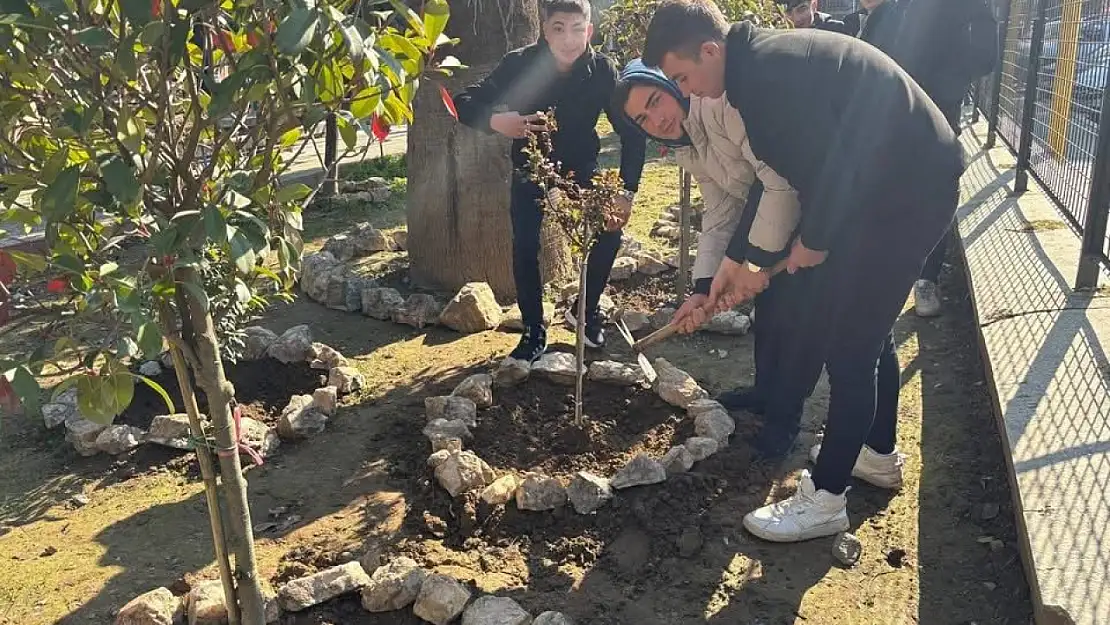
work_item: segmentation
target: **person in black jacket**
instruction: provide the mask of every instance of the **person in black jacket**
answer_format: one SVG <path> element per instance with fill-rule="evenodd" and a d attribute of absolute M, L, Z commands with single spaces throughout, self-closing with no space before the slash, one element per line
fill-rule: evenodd
<path fill-rule="evenodd" d="M 854 31 L 842 21 L 835 19 L 829 14 L 818 11 L 818 0 L 777 0 L 782 7 L 785 14 L 795 28 L 812 28 L 856 36 Z"/>
<path fill-rule="evenodd" d="M 597 170 L 600 141 L 595 129 L 601 111 L 608 111 L 619 72 L 606 56 L 593 52 L 588 45 L 592 30 L 588 0 L 549 0 L 543 3 L 543 36 L 537 43 L 508 53 L 488 76 L 454 97 L 459 120 L 467 126 L 486 132 L 496 132 L 512 139 L 511 215 L 513 227 L 513 268 L 518 300 L 525 328 L 521 341 L 509 357 L 531 364 L 547 349 L 542 306 L 542 282 L 539 262 L 542 215 L 540 188 L 528 178 L 528 160 L 523 151 L 529 133 L 545 129 L 542 113 L 553 107 L 558 129 L 552 134 L 553 160 L 560 163 L 564 174 L 572 173 L 578 185 L 588 185 Z M 639 131 L 622 122 L 623 114 L 619 111 L 608 115 L 621 139 L 620 172 L 626 191 L 617 208 L 618 216 L 607 231 L 599 234 L 588 255 L 587 266 L 585 337 L 589 347 L 602 347 L 604 340 L 599 302 L 620 247 L 621 231 L 631 212 L 633 194 L 637 189 L 645 158 L 645 140 Z M 576 326 L 577 303 L 567 311 L 567 322 Z"/>
<path fill-rule="evenodd" d="M 868 14 L 858 37 L 884 51 L 901 65 L 918 83 L 938 106 L 955 132 L 959 134 L 962 103 L 973 81 L 989 73 L 999 57 L 997 25 L 990 8 L 984 0 L 865 0 L 863 10 Z M 948 236 L 944 236 L 929 256 L 914 287 L 915 310 L 920 317 L 932 317 L 941 314 L 941 304 L 937 284 L 947 249 Z"/>
<path fill-rule="evenodd" d="M 646 64 L 659 66 L 686 93 L 727 98 L 746 121 L 749 142 L 755 156 L 786 178 L 800 195 L 801 224 L 786 264 L 791 273 L 821 265 L 802 318 L 822 323 L 824 331 L 812 349 L 822 355 L 829 376 L 830 394 L 826 431 L 812 475 L 805 471 L 793 497 L 749 513 L 743 521 L 749 532 L 768 540 L 790 542 L 834 534 L 849 528 L 845 494 L 852 474 L 884 487 L 899 487 L 903 459 L 896 449 L 898 367 L 891 332 L 924 261 L 953 219 L 963 161 L 961 147 L 941 112 L 912 78 L 885 54 L 860 40 L 815 30 L 768 31 L 743 23 L 730 26 L 711 0 L 679 0 L 661 4 L 649 25 L 643 58 Z M 766 288 L 768 278 L 731 253 L 713 278 L 710 299 L 719 311 Z M 777 392 L 770 402 L 795 400 Z"/>

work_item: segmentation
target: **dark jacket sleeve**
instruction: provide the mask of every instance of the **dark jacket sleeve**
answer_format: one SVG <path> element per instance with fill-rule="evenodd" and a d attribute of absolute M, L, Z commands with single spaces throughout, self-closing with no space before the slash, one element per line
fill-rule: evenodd
<path fill-rule="evenodd" d="M 729 243 L 726 253 L 728 258 L 738 263 L 749 261 L 758 267 L 770 267 L 789 252 L 789 245 L 783 251 L 769 252 L 751 244 L 749 240 L 750 231 L 753 225 L 764 190 L 763 183 L 757 179 L 750 188 L 745 207 L 740 221 Z"/>
<path fill-rule="evenodd" d="M 469 127 L 488 133 L 494 132 L 489 124 L 495 108 L 502 101 L 504 94 L 520 72 L 521 60 L 519 53 L 510 53 L 504 57 L 491 73 L 453 97 L 460 122 Z"/>
<path fill-rule="evenodd" d="M 620 174 L 626 189 L 634 192 L 638 190 L 646 155 L 646 139 L 643 133 L 629 122 L 623 112 L 614 108 L 612 95 L 618 78 L 617 70 L 610 60 L 606 59 L 602 69 L 606 74 L 605 112 L 620 140 L 621 145 Z"/>

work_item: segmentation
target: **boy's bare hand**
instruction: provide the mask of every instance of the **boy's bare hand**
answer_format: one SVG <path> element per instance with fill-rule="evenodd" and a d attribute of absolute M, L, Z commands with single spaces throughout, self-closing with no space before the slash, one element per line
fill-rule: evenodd
<path fill-rule="evenodd" d="M 678 327 L 678 332 L 682 334 L 689 334 L 694 332 L 704 324 L 708 318 L 704 307 L 708 300 L 707 296 L 700 294 L 693 294 L 686 300 L 674 314 L 670 323 Z"/>
<path fill-rule="evenodd" d="M 762 271 L 753 271 L 745 264 L 738 263 L 726 257 L 722 261 L 713 279 L 710 294 L 704 308 L 709 315 L 715 312 L 724 312 L 733 308 L 737 305 L 754 297 L 767 288 L 770 278 L 769 273 Z"/>
<path fill-rule="evenodd" d="M 626 197 L 616 197 L 615 202 L 614 209 L 610 214 L 606 224 L 607 231 L 615 231 L 624 227 L 627 223 L 631 215 L 632 209 L 632 200 Z"/>
<path fill-rule="evenodd" d="M 544 131 L 547 127 L 543 114 L 538 113 L 523 115 L 514 111 L 508 112 L 496 113 L 490 117 L 490 127 L 496 132 L 512 139 L 524 139 L 531 131 Z"/>
<path fill-rule="evenodd" d="M 824 262 L 828 255 L 828 251 L 819 251 L 810 249 L 805 246 L 800 238 L 797 238 L 793 245 L 787 261 L 787 273 L 794 274 L 800 269 L 813 267 L 819 265 Z"/>

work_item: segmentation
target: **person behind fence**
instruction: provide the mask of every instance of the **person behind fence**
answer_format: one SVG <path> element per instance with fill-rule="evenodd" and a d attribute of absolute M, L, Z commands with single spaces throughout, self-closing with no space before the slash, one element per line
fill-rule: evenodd
<path fill-rule="evenodd" d="M 880 486 L 900 487 L 903 461 L 896 444 L 899 369 L 891 332 L 924 262 L 952 221 L 963 162 L 961 147 L 942 113 L 908 74 L 886 55 L 860 40 L 812 29 L 774 32 L 742 23 L 731 25 L 711 0 L 670 0 L 659 5 L 649 25 L 643 55 L 644 63 L 661 68 L 686 93 L 727 99 L 745 121 L 748 141 L 755 156 L 786 178 L 798 192 L 801 208 L 800 233 L 791 246 L 786 268 L 791 274 L 824 264 L 800 305 L 824 326 L 820 341 L 812 345 L 827 368 L 830 392 L 824 442 L 814 449 L 815 470 L 803 472 L 794 495 L 746 514 L 743 525 L 765 540 L 794 542 L 848 530 L 846 495 L 852 474 Z M 767 275 L 726 257 L 712 280 L 709 302 L 712 310 L 726 309 L 767 287 Z"/>
<path fill-rule="evenodd" d="M 703 309 L 711 287 L 712 278 L 726 255 L 741 262 L 746 259 L 767 268 L 785 257 L 788 245 L 799 219 L 799 205 L 796 192 L 787 181 L 755 157 L 746 140 L 744 122 L 726 100 L 683 96 L 679 88 L 659 71 L 635 60 L 624 69 L 614 96 L 614 109 L 622 109 L 630 120 L 656 141 L 675 148 L 677 163 L 697 181 L 704 202 L 703 225 L 692 270 L 695 291 L 680 307 L 671 320 L 684 333 L 694 332 L 706 321 Z M 754 327 L 755 385 L 722 393 L 717 399 L 730 410 L 744 410 L 768 417 L 754 445 L 762 455 L 779 455 L 782 441 L 792 442 L 799 426 L 805 399 L 813 392 L 823 363 L 813 358 L 805 375 L 795 358 L 792 371 L 782 371 L 778 365 L 787 362 L 783 355 L 803 346 L 806 329 L 791 323 L 805 276 L 781 275 L 756 297 Z M 778 388 L 796 398 L 785 414 L 765 414 L 765 399 Z"/>
<path fill-rule="evenodd" d="M 961 133 L 960 120 L 963 100 L 973 82 L 991 72 L 999 58 L 998 27 L 990 8 L 984 0 L 865 0 L 862 7 L 867 16 L 858 37 L 884 51 L 901 65 L 925 91 L 939 108 L 957 135 Z M 915 312 L 921 317 L 934 317 L 941 313 L 941 300 L 937 285 L 947 250 L 949 235 L 945 235 L 929 256 L 914 287 Z"/>
<path fill-rule="evenodd" d="M 813 28 L 855 36 L 856 32 L 841 20 L 834 19 L 831 15 L 818 11 L 818 0 L 777 0 L 787 18 L 795 28 Z"/>
<path fill-rule="evenodd" d="M 517 297 L 525 328 L 521 340 L 509 357 L 531 364 L 545 352 L 547 339 L 542 304 L 543 288 L 539 261 L 542 223 L 541 189 L 529 179 L 524 151 L 529 133 L 546 129 L 541 113 L 554 107 L 557 129 L 552 135 L 552 160 L 561 164 L 563 174 L 573 172 L 576 184 L 587 186 L 596 172 L 601 144 L 595 128 L 601 112 L 608 109 L 618 77 L 616 66 L 604 55 L 594 52 L 588 45 L 593 29 L 590 20 L 591 6 L 587 0 L 547 0 L 542 3 L 542 36 L 537 43 L 507 53 L 489 75 L 454 98 L 460 122 L 478 130 L 497 133 L 513 139 L 510 211 L 513 229 L 513 268 Z M 633 194 L 637 190 L 645 158 L 645 139 L 638 130 L 621 121 L 621 114 L 608 114 L 621 141 L 620 173 L 626 194 L 618 200 L 617 213 L 606 232 L 599 233 L 587 256 L 585 340 L 589 347 L 601 347 L 605 343 L 599 302 L 621 244 L 621 230 L 631 213 Z M 567 322 L 575 326 L 578 306 L 575 302 L 567 312 Z"/>

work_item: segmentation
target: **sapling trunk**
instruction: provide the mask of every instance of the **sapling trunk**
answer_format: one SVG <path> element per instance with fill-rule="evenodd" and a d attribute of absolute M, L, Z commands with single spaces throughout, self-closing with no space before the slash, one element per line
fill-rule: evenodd
<path fill-rule="evenodd" d="M 265 625 L 264 601 L 257 571 L 251 520 L 247 496 L 246 481 L 243 476 L 238 449 L 237 433 L 233 422 L 231 403 L 235 389 L 226 379 L 219 351 L 214 324 L 206 305 L 187 290 L 182 289 L 182 300 L 186 302 L 189 323 L 185 323 L 185 311 L 182 310 L 185 341 L 192 349 L 195 360 L 197 380 L 208 398 L 210 416 L 217 448 L 223 489 L 228 512 L 227 526 L 231 533 L 229 544 L 231 553 L 235 556 L 234 572 L 242 625 Z M 194 269 L 181 269 L 178 282 L 199 283 L 199 278 Z"/>
<path fill-rule="evenodd" d="M 237 593 L 227 552 L 227 539 L 225 534 L 217 488 L 217 480 L 212 458 L 209 450 L 205 445 L 197 444 L 195 449 L 205 489 L 205 494 L 216 558 L 224 593 L 228 616 L 228 625 L 240 625 L 240 615 L 237 598 Z M 177 380 L 180 388 L 185 409 L 188 416 L 193 437 L 199 441 L 206 438 L 200 419 L 200 414 L 186 362 L 178 347 L 171 347 L 170 351 Z"/>
<path fill-rule="evenodd" d="M 579 286 L 576 316 L 577 320 L 576 329 L 576 374 L 575 413 L 574 422 L 577 427 L 582 427 L 584 423 L 583 404 L 583 384 L 585 369 L 585 358 L 586 294 L 587 264 L 586 260 L 587 252 L 583 250 L 583 258 L 580 264 L 579 275 Z"/>

